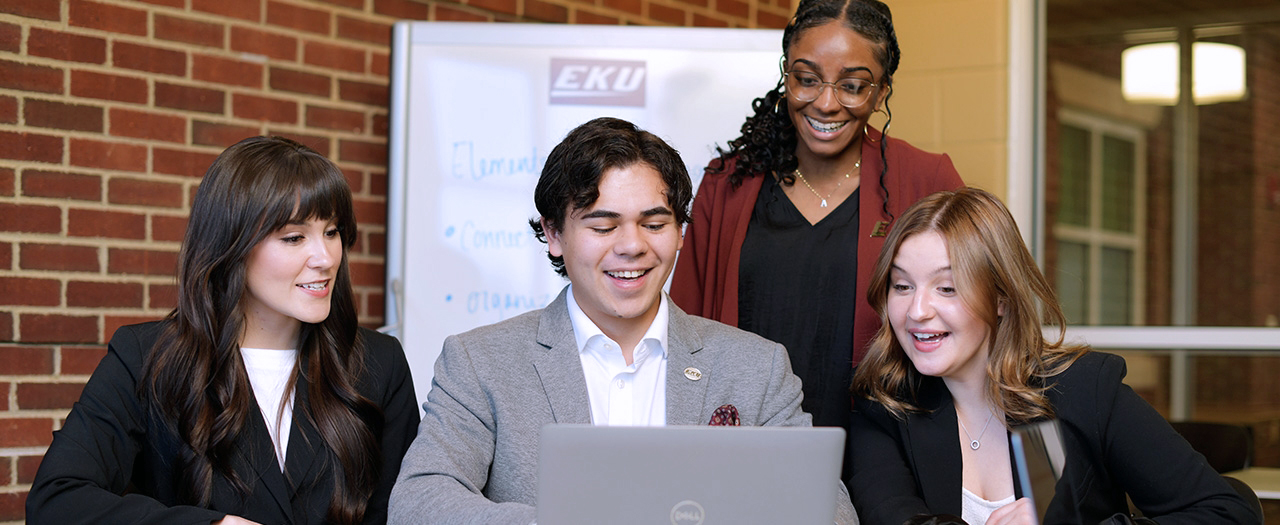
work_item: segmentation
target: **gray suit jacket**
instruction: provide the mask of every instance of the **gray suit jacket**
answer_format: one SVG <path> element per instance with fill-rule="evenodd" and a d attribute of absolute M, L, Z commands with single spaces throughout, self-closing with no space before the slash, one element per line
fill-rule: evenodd
<path fill-rule="evenodd" d="M 439 358 L 418 435 L 407 452 L 391 497 L 389 517 L 391 523 L 529 524 L 536 518 L 538 443 L 540 428 L 547 423 L 591 423 L 590 401 L 563 290 L 547 308 L 447 338 Z M 707 425 L 717 407 L 730 403 L 737 408 L 743 426 L 810 426 L 812 417 L 801 409 L 801 382 L 793 373 L 784 347 L 727 325 L 686 314 L 671 303 L 668 334 L 667 419 L 668 425 Z M 843 485 L 836 520 L 841 523 L 857 523 Z M 689 380 L 683 372 L 689 366 L 702 371 L 701 380 Z"/>

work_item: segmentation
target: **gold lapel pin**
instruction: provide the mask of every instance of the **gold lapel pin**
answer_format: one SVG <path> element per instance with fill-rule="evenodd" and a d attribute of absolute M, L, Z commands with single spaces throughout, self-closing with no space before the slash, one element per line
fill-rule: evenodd
<path fill-rule="evenodd" d="M 885 237 L 889 226 L 889 221 L 877 221 L 874 226 L 873 231 L 870 237 Z"/>
<path fill-rule="evenodd" d="M 685 377 L 691 380 L 696 381 L 700 380 L 702 376 L 702 372 L 698 369 L 693 367 L 688 367 L 684 369 L 684 373 Z"/>

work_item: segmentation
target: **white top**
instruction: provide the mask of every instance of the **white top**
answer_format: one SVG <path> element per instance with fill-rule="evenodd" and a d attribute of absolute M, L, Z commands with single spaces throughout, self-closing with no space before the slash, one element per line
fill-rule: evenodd
<path fill-rule="evenodd" d="M 297 350 L 286 350 L 241 348 L 241 354 L 252 388 L 270 435 L 281 471 L 284 470 L 288 438 L 291 427 L 294 392 L 289 392 L 282 411 L 281 405 L 285 398 L 284 391 L 297 359 Z"/>
<path fill-rule="evenodd" d="M 570 284 L 567 294 L 567 303 L 589 395 L 593 424 L 616 426 L 664 426 L 666 422 L 665 388 L 667 363 L 666 347 L 669 322 L 668 298 L 663 294 L 656 317 L 633 352 L 633 364 L 626 364 L 619 344 L 607 337 L 577 304 Z"/>
<path fill-rule="evenodd" d="M 990 515 L 999 508 L 1014 502 L 1015 498 L 1012 494 L 1005 498 L 995 501 L 989 501 L 981 498 L 967 489 L 962 487 L 962 513 L 961 518 L 967 523 L 971 525 L 985 525 Z"/>

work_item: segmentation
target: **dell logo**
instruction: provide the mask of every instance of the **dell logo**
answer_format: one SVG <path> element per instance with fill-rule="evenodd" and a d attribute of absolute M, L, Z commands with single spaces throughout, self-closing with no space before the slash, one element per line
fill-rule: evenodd
<path fill-rule="evenodd" d="M 704 520 L 704 510 L 702 506 L 696 502 L 691 500 L 686 500 L 678 503 L 671 509 L 670 519 L 672 525 L 701 525 Z"/>
<path fill-rule="evenodd" d="M 645 103 L 646 64 L 642 61 L 625 61 L 619 60 L 551 58 L 551 69 L 550 104 L 566 105 L 627 106 L 643 107 Z"/>

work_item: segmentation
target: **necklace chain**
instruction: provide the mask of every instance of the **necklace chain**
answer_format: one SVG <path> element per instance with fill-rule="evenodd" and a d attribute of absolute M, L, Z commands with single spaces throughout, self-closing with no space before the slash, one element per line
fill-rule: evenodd
<path fill-rule="evenodd" d="M 993 420 L 995 413 L 994 411 L 990 411 L 989 416 L 976 439 L 968 432 L 962 419 L 957 411 L 957 419 L 966 436 L 971 440 L 969 445 L 972 450 L 978 450 L 981 445 L 980 440 L 983 436 L 991 421 Z"/>
<path fill-rule="evenodd" d="M 861 159 L 859 159 L 851 170 L 845 174 L 843 178 L 839 179 L 835 187 L 826 197 L 823 197 L 808 181 L 798 168 L 793 172 L 814 195 L 820 199 L 820 207 L 824 208 L 828 207 L 828 200 L 841 186 L 844 181 L 849 179 L 852 173 L 860 169 Z"/>

